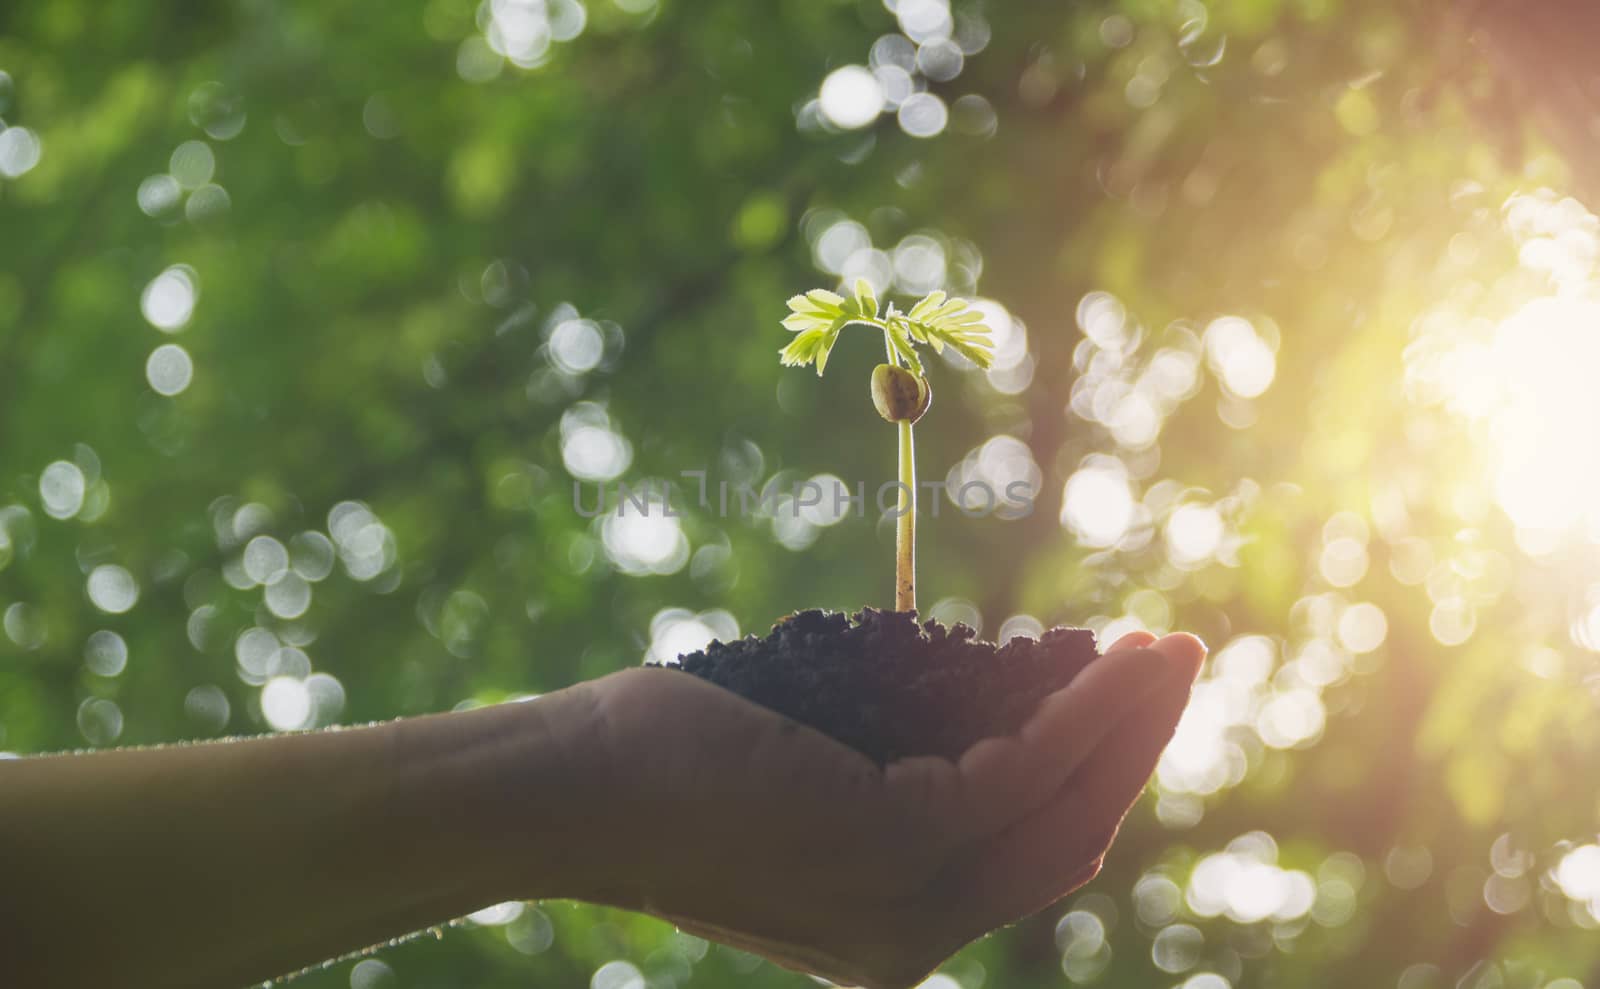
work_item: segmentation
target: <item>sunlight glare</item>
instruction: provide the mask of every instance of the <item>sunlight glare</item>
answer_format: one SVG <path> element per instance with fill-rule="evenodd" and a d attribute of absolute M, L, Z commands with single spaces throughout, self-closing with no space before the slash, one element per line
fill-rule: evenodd
<path fill-rule="evenodd" d="M 1512 196 L 1505 207 L 1506 225 L 1518 245 L 1519 269 L 1503 281 L 1521 290 L 1523 300 L 1498 322 L 1467 313 L 1438 310 L 1417 321 L 1416 338 L 1406 354 L 1408 385 L 1422 404 L 1440 404 L 1468 423 L 1482 451 L 1484 479 L 1500 508 L 1517 528 L 1519 544 L 1529 552 L 1546 553 L 1563 545 L 1562 535 L 1582 526 L 1592 542 L 1600 542 L 1600 503 L 1588 495 L 1600 482 L 1600 444 L 1594 443 L 1595 424 L 1600 422 L 1600 390 L 1593 379 L 1600 366 L 1600 220 L 1576 202 L 1547 192 Z M 1530 298 L 1523 280 L 1539 285 Z"/>

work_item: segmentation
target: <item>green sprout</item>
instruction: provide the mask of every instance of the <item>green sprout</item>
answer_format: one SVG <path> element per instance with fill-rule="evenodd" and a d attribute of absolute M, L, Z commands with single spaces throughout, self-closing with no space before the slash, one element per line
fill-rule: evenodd
<path fill-rule="evenodd" d="M 927 345 L 939 354 L 948 346 L 982 369 L 992 366 L 991 330 L 983 322 L 983 316 L 963 300 L 950 298 L 942 291 L 931 292 L 903 313 L 891 302 L 880 316 L 877 299 L 866 280 L 857 280 L 853 296 L 849 300 L 831 291 L 816 289 L 788 300 L 790 315 L 781 322 L 798 336 L 779 352 L 784 366 L 815 365 L 819 377 L 843 328 L 854 323 L 883 331 L 888 362 L 874 367 L 870 389 L 876 410 L 887 421 L 899 425 L 895 611 L 916 611 L 915 580 L 916 475 L 912 428 L 931 405 L 931 390 L 915 345 Z"/>

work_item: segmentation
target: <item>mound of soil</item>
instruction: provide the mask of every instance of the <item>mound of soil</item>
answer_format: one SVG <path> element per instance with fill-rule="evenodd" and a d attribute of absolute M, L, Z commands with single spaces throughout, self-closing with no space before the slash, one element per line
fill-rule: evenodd
<path fill-rule="evenodd" d="M 765 638 L 749 636 L 732 643 L 714 642 L 704 650 L 682 656 L 676 666 L 843 742 L 882 764 L 910 755 L 937 755 L 954 759 L 979 740 L 1018 731 L 1044 696 L 1064 686 L 1099 655 L 1092 631 L 1054 627 L 1037 640 L 1017 636 L 1001 646 L 979 640 L 971 628 L 961 623 L 951 629 L 931 620 L 919 626 L 914 612 L 886 612 L 868 608 L 852 618 L 842 613 L 807 610 L 781 621 Z"/>

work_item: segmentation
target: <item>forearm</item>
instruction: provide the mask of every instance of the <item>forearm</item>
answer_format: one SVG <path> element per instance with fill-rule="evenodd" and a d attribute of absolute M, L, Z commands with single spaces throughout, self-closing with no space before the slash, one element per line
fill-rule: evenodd
<path fill-rule="evenodd" d="M 236 986 L 266 979 L 511 898 L 580 895 L 582 859 L 569 839 L 585 812 L 584 782 L 562 752 L 574 743 L 559 736 L 574 713 L 566 697 L 555 695 L 533 702 L 354 729 L 222 743 L 0 762 L 0 941 L 0 984 L 85 985 L 104 978 L 124 986 Z"/>

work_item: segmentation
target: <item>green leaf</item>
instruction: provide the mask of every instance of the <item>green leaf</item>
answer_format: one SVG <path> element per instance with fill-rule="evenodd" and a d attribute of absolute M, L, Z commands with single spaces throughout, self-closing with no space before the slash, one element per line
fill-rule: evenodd
<path fill-rule="evenodd" d="M 912 321 L 905 315 L 891 311 L 886 321 L 889 327 L 895 331 L 905 336 L 910 340 L 919 343 L 928 343 L 927 339 L 920 326 Z"/>
<path fill-rule="evenodd" d="M 792 332 L 802 332 L 810 329 L 825 328 L 831 324 L 832 320 L 809 312 L 794 312 L 782 321 L 782 325 Z"/>
<path fill-rule="evenodd" d="M 958 340 L 953 339 L 950 344 L 960 354 L 982 369 L 987 369 L 992 366 L 993 360 L 992 344 L 987 342 L 979 343 L 964 339 Z"/>
<path fill-rule="evenodd" d="M 819 375 L 823 372 L 830 352 L 841 330 L 852 318 L 856 303 L 824 289 L 817 289 L 788 299 L 790 314 L 782 322 L 783 327 L 799 334 L 798 338 L 779 352 L 782 363 L 789 366 L 801 366 L 815 363 Z"/>
<path fill-rule="evenodd" d="M 915 321 L 924 319 L 926 315 L 943 304 L 947 294 L 937 290 L 930 293 L 916 303 L 908 314 L 909 318 Z"/>
<path fill-rule="evenodd" d="M 890 323 L 886 331 L 890 343 L 896 354 L 900 356 L 911 370 L 919 376 L 925 375 L 924 367 L 920 358 L 908 337 L 902 324 Z"/>
<path fill-rule="evenodd" d="M 836 313 L 842 313 L 845 302 L 844 298 L 830 291 L 818 288 L 807 292 L 804 297 L 820 308 Z"/>
<path fill-rule="evenodd" d="M 824 332 L 823 339 L 817 350 L 816 359 L 817 373 L 819 377 L 823 374 L 830 354 L 846 322 L 841 320 L 832 328 Z"/>
<path fill-rule="evenodd" d="M 940 354 L 947 345 L 981 368 L 989 368 L 993 363 L 991 331 L 983 322 L 983 313 L 970 308 L 965 300 L 949 298 L 943 291 L 934 291 L 918 301 L 906 315 L 907 331 L 912 339 L 926 343 Z"/>
<path fill-rule="evenodd" d="M 856 313 L 862 316 L 876 319 L 878 312 L 878 304 L 870 283 L 864 278 L 858 278 L 855 283 L 854 290 L 854 298 Z"/>
<path fill-rule="evenodd" d="M 836 316 L 843 312 L 844 299 L 823 290 L 815 290 L 809 293 L 792 297 L 788 302 L 789 308 L 796 312 L 810 313 L 821 316 Z"/>
<path fill-rule="evenodd" d="M 786 346 L 780 350 L 780 362 L 786 366 L 804 366 L 813 363 L 829 332 L 823 329 L 811 329 L 800 333 Z"/>

